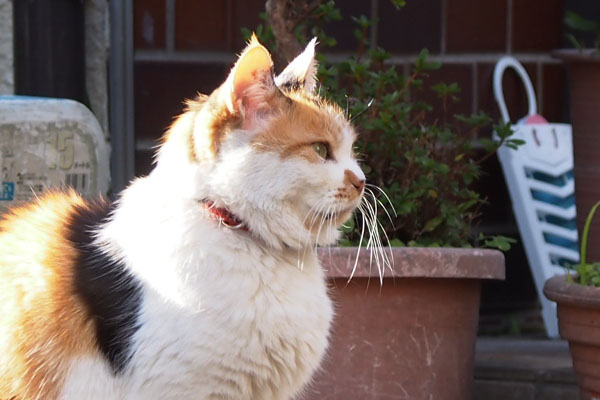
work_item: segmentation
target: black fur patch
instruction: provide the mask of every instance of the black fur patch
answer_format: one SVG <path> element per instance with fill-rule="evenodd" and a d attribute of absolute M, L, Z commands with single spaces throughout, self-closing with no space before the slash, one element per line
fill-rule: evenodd
<path fill-rule="evenodd" d="M 297 78 L 293 78 L 295 79 L 291 79 L 284 82 L 280 85 L 280 88 L 285 91 L 298 91 L 302 88 L 304 87 L 304 81 Z"/>
<path fill-rule="evenodd" d="M 70 238 L 78 252 L 78 257 L 75 275 L 74 290 L 83 300 L 96 327 L 96 337 L 99 348 L 111 365 L 114 374 L 118 374 L 124 370 L 132 356 L 131 341 L 134 334 L 139 328 L 138 315 L 140 310 L 142 295 L 140 284 L 132 274 L 126 270 L 123 261 L 115 260 L 104 253 L 94 240 L 93 233 L 108 217 L 113 208 L 109 202 L 98 201 L 87 207 L 77 207 L 69 223 Z"/>

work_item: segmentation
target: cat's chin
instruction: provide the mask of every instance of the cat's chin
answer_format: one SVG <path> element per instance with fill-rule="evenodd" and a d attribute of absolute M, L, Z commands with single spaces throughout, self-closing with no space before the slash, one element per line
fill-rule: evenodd
<path fill-rule="evenodd" d="M 336 211 L 332 211 L 323 213 L 319 213 L 314 216 L 310 221 L 305 221 L 305 228 L 309 230 L 313 233 L 317 233 L 325 228 L 333 228 L 337 229 L 346 221 L 351 217 L 355 207 L 349 207 Z"/>

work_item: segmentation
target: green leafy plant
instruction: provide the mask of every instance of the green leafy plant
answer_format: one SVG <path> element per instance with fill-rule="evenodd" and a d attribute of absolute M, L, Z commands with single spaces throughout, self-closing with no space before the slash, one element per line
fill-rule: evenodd
<path fill-rule="evenodd" d="M 397 67 L 390 63 L 390 54 L 382 48 L 372 48 L 369 37 L 370 26 L 377 22 L 362 15 L 352 19 L 356 25 L 354 36 L 357 41 L 356 53 L 341 62 L 331 62 L 320 52 L 319 79 L 321 83 L 320 94 L 337 103 L 345 110 L 360 134 L 355 149 L 369 183 L 366 193 L 370 201 L 365 211 L 377 214 L 380 227 L 386 234 L 386 244 L 394 246 L 440 246 L 469 247 L 474 245 L 508 250 L 514 239 L 498 236 L 475 235 L 472 230 L 486 201 L 473 187 L 482 175 L 481 163 L 492 156 L 501 145 L 517 148 L 523 142 L 511 138 L 511 127 L 503 123 L 495 123 L 485 112 L 468 115 L 450 115 L 451 105 L 459 101 L 460 89 L 456 83 L 439 83 L 429 87 L 426 82 L 430 72 L 441 68 L 441 63 L 430 59 L 428 49 L 423 49 L 416 57 L 410 74 L 399 73 Z M 313 36 L 317 36 L 322 49 L 336 42 L 325 33 L 326 22 L 342 18 L 333 1 L 328 1 L 313 9 L 294 26 L 294 34 L 302 43 Z M 363 230 L 360 221 L 348 221 L 342 230 L 347 234 L 341 245 L 355 245 L 359 243 Z M 424 100 L 432 92 L 442 113 L 438 118 L 433 104 Z M 493 128 L 500 140 L 493 140 L 479 133 L 485 129 L 489 133 Z M 268 45 L 272 44 L 267 34 L 259 38 Z M 398 9 L 404 5 L 404 1 L 393 1 Z M 256 32 L 270 32 L 269 28 L 261 27 Z"/>
<path fill-rule="evenodd" d="M 592 20 L 589 20 L 572 11 L 566 11 L 564 22 L 566 27 L 579 35 L 590 35 L 594 36 L 592 47 L 597 55 L 600 51 L 600 23 Z M 581 52 L 587 46 L 581 38 L 578 39 L 574 33 L 567 33 L 566 35 L 571 44 Z"/>
<path fill-rule="evenodd" d="M 586 219 L 583 232 L 582 234 L 580 250 L 580 263 L 573 266 L 577 274 L 576 282 L 582 285 L 595 286 L 600 286 L 600 262 L 587 263 L 587 249 L 589 232 L 592 220 L 596 211 L 600 205 L 600 200 L 591 209 Z"/>

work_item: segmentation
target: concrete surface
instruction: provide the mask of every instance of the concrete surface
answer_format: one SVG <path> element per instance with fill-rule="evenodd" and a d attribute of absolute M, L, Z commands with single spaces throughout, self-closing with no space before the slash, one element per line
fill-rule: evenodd
<path fill-rule="evenodd" d="M 503 337 L 497 338 L 479 338 L 477 343 L 475 361 L 475 381 L 474 400 L 579 400 L 579 394 L 574 375 L 568 344 L 563 340 L 530 339 Z"/>
<path fill-rule="evenodd" d="M 13 23 L 12 0 L 0 0 L 0 95 L 9 95 L 14 93 L 14 70 L 13 47 Z"/>

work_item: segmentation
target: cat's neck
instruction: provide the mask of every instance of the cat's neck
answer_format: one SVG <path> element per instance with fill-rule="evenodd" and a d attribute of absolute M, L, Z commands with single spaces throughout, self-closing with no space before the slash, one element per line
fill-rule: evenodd
<path fill-rule="evenodd" d="M 122 257 L 138 277 L 150 287 L 180 305 L 194 304 L 198 286 L 216 260 L 220 266 L 211 272 L 220 275 L 229 273 L 260 274 L 265 265 L 283 265 L 287 268 L 315 268 L 316 259 L 314 247 L 293 248 L 284 244 L 273 248 L 252 230 L 234 230 L 222 225 L 207 212 L 204 206 L 193 197 L 175 196 L 175 190 L 170 192 L 158 175 L 137 179 L 123 194 L 112 218 L 99 232 L 99 238 L 116 257 Z M 232 260 L 247 260 L 245 263 Z"/>
<path fill-rule="evenodd" d="M 122 201 L 134 204 L 139 201 L 136 192 L 147 192 L 151 193 L 140 197 L 152 202 L 162 209 L 171 208 L 171 204 L 178 204 L 186 209 L 180 211 L 184 213 L 201 214 L 200 219 L 214 219 L 202 208 L 202 203 L 208 201 L 234 215 L 243 225 L 245 229 L 252 237 L 254 244 L 269 251 L 293 249 L 305 252 L 305 248 L 314 247 L 314 243 L 309 233 L 303 227 L 303 216 L 293 214 L 287 202 L 294 199 L 275 199 L 246 201 L 245 189 L 234 185 L 229 186 L 226 195 L 215 193 L 212 186 L 218 186 L 220 190 L 225 184 L 214 184 L 227 180 L 222 177 L 216 177 L 210 162 L 195 164 L 176 156 L 165 152 L 154 171 L 147 177 L 143 179 L 144 184 L 140 181 L 128 189 Z M 200 207 L 193 207 L 195 202 Z"/>

